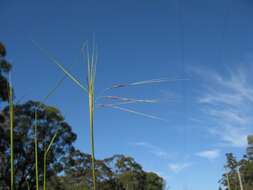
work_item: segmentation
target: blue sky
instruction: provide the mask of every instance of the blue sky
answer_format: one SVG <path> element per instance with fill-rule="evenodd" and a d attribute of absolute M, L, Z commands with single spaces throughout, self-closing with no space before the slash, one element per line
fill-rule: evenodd
<path fill-rule="evenodd" d="M 103 158 L 118 153 L 132 156 L 143 165 L 144 169 L 155 171 L 164 177 L 172 189 L 212 190 L 219 188 L 217 183 L 223 171 L 224 157 L 225 152 L 234 152 L 239 158 L 245 150 L 245 136 L 252 132 L 253 119 L 251 115 L 252 111 L 253 95 L 252 75 L 253 29 L 252 23 L 253 15 L 253 3 L 249 0 L 234 1 L 222 0 L 159 0 L 155 1 L 147 0 L 90 1 L 86 0 L 69 2 L 44 0 L 40 2 L 32 1 L 8 1 L 2 0 L 0 4 L 1 40 L 6 44 L 8 51 L 8 58 L 13 64 L 13 79 L 16 97 L 24 97 L 23 101 L 30 99 L 41 100 L 63 75 L 31 42 L 34 40 L 53 54 L 85 84 L 86 78 L 86 66 L 81 59 L 80 48 L 83 41 L 92 39 L 94 33 L 99 51 L 99 61 L 97 69 L 96 93 L 115 83 L 130 82 L 165 77 L 172 79 L 185 78 L 190 80 L 142 86 L 115 90 L 108 94 L 140 98 L 157 98 L 161 100 L 158 104 L 138 105 L 125 106 L 130 108 L 164 118 L 167 122 L 145 118 L 116 110 L 104 109 L 96 110 L 95 128 L 96 154 L 97 158 Z M 75 86 L 71 81 L 67 80 L 47 103 L 59 107 L 78 136 L 75 146 L 86 152 L 90 152 L 89 139 L 87 100 L 82 91 Z"/>

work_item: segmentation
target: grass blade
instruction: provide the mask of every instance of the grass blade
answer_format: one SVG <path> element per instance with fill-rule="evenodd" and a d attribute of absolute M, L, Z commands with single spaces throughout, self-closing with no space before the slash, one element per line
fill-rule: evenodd
<path fill-rule="evenodd" d="M 41 103 L 45 103 L 48 98 L 57 90 L 66 78 L 66 75 L 64 75 L 57 83 L 54 88 L 52 88 L 49 92 L 44 98 Z M 40 104 L 39 108 L 41 106 Z"/>
<path fill-rule="evenodd" d="M 88 88 L 89 106 L 89 111 L 90 129 L 90 136 L 92 155 L 91 153 L 92 163 L 92 170 L 93 186 L 93 190 L 96 190 L 96 182 L 95 163 L 95 153 L 94 134 L 94 92 L 95 84 L 96 68 L 96 64 L 97 58 L 96 53 L 94 47 L 93 50 L 91 57 L 90 58 L 88 50 L 87 48 L 88 66 Z"/>
<path fill-rule="evenodd" d="M 58 89 L 63 82 L 66 77 L 65 74 L 57 83 L 53 89 L 52 87 L 52 91 L 51 89 L 48 94 L 44 97 L 42 101 L 41 100 L 38 106 L 35 110 L 35 120 L 34 135 L 35 157 L 35 166 L 36 186 L 36 190 L 39 190 L 39 177 L 38 160 L 38 144 L 37 135 L 38 119 L 38 111 L 42 106 L 45 101 L 51 96 L 52 96 L 54 92 Z"/>
<path fill-rule="evenodd" d="M 60 70 L 62 70 L 63 73 L 70 79 L 78 86 L 82 89 L 86 91 L 87 93 L 87 88 L 84 87 L 79 80 L 70 73 L 62 64 L 47 51 L 41 47 L 36 43 L 33 40 L 33 42 L 38 49 L 52 61 Z"/>
<path fill-rule="evenodd" d="M 46 167 L 47 162 L 46 164 L 47 159 L 47 155 L 50 150 L 51 147 L 54 142 L 56 137 L 57 137 L 58 133 L 58 129 L 52 138 L 45 152 L 44 153 L 44 169 L 43 184 L 43 190 L 46 190 L 46 178 L 47 174 L 46 170 L 47 172 L 47 165 Z"/>

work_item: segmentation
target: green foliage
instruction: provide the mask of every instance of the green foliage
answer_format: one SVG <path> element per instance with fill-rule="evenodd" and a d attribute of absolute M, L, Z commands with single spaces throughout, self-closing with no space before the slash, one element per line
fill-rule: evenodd
<path fill-rule="evenodd" d="M 253 135 L 250 135 L 246 138 L 248 139 L 248 143 L 249 145 L 253 145 Z"/>
<path fill-rule="evenodd" d="M 8 101 L 9 95 L 8 97 L 9 85 L 7 78 L 7 76 L 9 72 L 11 69 L 11 65 L 5 58 L 6 54 L 6 50 L 4 45 L 0 42 L 0 100 L 4 101 Z"/>
<path fill-rule="evenodd" d="M 6 57 L 6 49 L 3 43 L 0 42 L 0 56 L 4 57 L 5 55 Z"/>
<path fill-rule="evenodd" d="M 76 136 L 57 108 L 43 104 L 42 102 L 30 101 L 20 105 L 6 106 L 0 113 L 0 186 L 1 190 L 9 190 L 12 183 L 10 179 L 14 180 L 15 190 L 31 189 L 35 189 L 36 184 L 35 159 L 35 149 L 38 153 L 38 178 L 40 190 L 42 187 L 44 178 L 44 185 L 47 178 L 48 190 L 85 190 L 96 189 L 96 187 L 100 190 L 162 190 L 163 186 L 163 179 L 154 173 L 147 173 L 142 168 L 133 158 L 121 155 L 117 155 L 103 160 L 95 160 L 94 151 L 93 117 L 94 109 L 94 87 L 96 68 L 95 70 L 96 55 L 94 51 L 88 61 L 88 88 L 85 87 L 77 80 L 63 67 L 53 58 L 51 58 L 65 74 L 66 76 L 70 78 L 85 91 L 88 92 L 89 97 L 90 119 L 92 153 L 91 155 L 83 153 L 75 149 L 72 144 L 75 140 Z M 9 96 L 13 91 L 8 81 L 7 77 L 11 69 L 11 64 L 5 59 L 6 51 L 4 44 L 0 43 L 0 100 L 4 101 L 8 101 Z M 15 178 L 10 178 L 11 172 L 12 171 L 9 162 L 11 155 L 14 156 L 13 166 Z M 65 78 L 64 76 L 53 90 L 46 96 L 45 100 L 49 97 Z M 13 143 L 14 154 L 11 154 L 10 137 L 13 137 Z M 10 112 L 15 113 L 13 120 L 9 116 Z M 9 130 L 13 122 L 13 133 Z M 36 136 L 36 144 L 33 138 Z M 136 85 L 140 83 L 133 83 L 132 85 Z M 35 126 L 37 126 L 35 136 Z"/>
<path fill-rule="evenodd" d="M 91 189 L 92 185 L 92 170 L 91 155 L 83 153 L 73 148 L 72 143 L 76 140 L 76 135 L 72 132 L 70 127 L 64 120 L 58 109 L 42 104 L 39 102 L 30 101 L 24 104 L 14 106 L 15 113 L 14 132 L 14 138 L 15 142 L 20 142 L 14 144 L 14 152 L 16 189 L 27 189 L 27 183 L 33 190 L 35 187 L 35 171 L 34 148 L 33 134 L 34 120 L 34 109 L 38 109 L 38 133 L 39 173 L 39 183 L 42 188 L 43 174 L 43 156 L 57 129 L 59 130 L 58 134 L 48 153 L 47 164 L 47 186 L 49 190 L 80 190 Z M 163 182 L 162 178 L 153 173 L 147 173 L 142 169 L 141 165 L 135 162 L 133 158 L 120 155 L 115 156 L 102 160 L 95 160 L 95 167 L 97 183 L 97 189 L 102 190 L 162 190 Z M 3 122 L 0 122 L 0 161 L 4 167 L 0 167 L 0 181 L 8 190 L 9 185 L 9 177 L 10 169 L 7 163 L 10 157 L 9 152 L 9 148 L 8 107 L 6 107 L 1 114 Z M 62 171 L 65 175 L 58 176 Z"/>
<path fill-rule="evenodd" d="M 47 176 L 49 177 L 54 176 L 62 172 L 65 166 L 64 162 L 64 158 L 73 148 L 72 144 L 75 140 L 76 136 L 72 131 L 70 126 L 64 120 L 60 112 L 56 109 L 51 109 L 48 113 L 48 106 L 44 105 L 37 107 L 41 104 L 38 102 L 30 101 L 24 104 L 14 106 L 15 117 L 14 124 L 14 165 L 16 189 L 27 189 L 27 181 L 30 185 L 30 189 L 35 189 L 35 171 L 34 148 L 34 133 L 33 129 L 35 124 L 34 117 L 34 110 L 38 108 L 38 129 L 37 133 L 38 139 L 39 177 L 39 182 L 42 186 L 43 174 L 43 157 L 44 153 L 56 131 L 58 130 L 58 134 L 47 155 Z M 9 180 L 10 172 L 8 161 L 10 159 L 9 146 L 9 127 L 8 125 L 9 121 L 8 117 L 9 107 L 7 107 L 3 110 L 2 114 L 5 119 L 5 122 L 0 124 L 1 137 L 0 142 L 0 163 L 6 167 L 0 167 L 0 182 L 7 188 L 10 184 Z"/>
<path fill-rule="evenodd" d="M 239 189 L 239 181 L 237 176 L 236 169 L 238 167 L 238 163 L 236 159 L 232 153 L 228 153 L 227 155 L 226 153 L 227 162 L 225 166 L 226 170 L 226 171 L 225 175 L 224 173 L 221 180 L 220 181 L 221 184 L 227 188 L 227 190 L 235 190 Z M 229 189 L 229 185 L 230 187 L 232 189 Z"/>
<path fill-rule="evenodd" d="M 252 147 L 253 143 L 252 139 L 253 137 L 252 135 L 248 137 L 248 145 L 247 152 L 241 160 L 237 161 L 233 154 L 232 153 L 226 154 L 227 160 L 225 167 L 227 171 L 223 176 L 220 182 L 226 189 L 227 190 L 229 190 L 228 182 L 228 178 L 229 180 L 231 190 L 239 190 L 240 188 L 240 182 L 239 180 L 237 171 L 240 170 L 240 174 L 242 179 L 242 182 L 244 189 L 248 190 L 253 189 L 253 156 Z"/>
<path fill-rule="evenodd" d="M 253 161 L 253 135 L 249 135 L 248 138 L 248 144 L 247 151 L 247 155 L 251 161 L 252 159 Z"/>
<path fill-rule="evenodd" d="M 35 122 L 34 117 L 34 110 L 38 109 L 38 129 L 37 133 L 38 137 L 39 178 L 40 188 L 43 184 L 43 156 L 57 130 L 57 134 L 47 155 L 47 189 L 52 190 L 68 190 L 91 189 L 93 184 L 91 155 L 83 153 L 75 149 L 72 144 L 76 140 L 76 135 L 72 132 L 71 128 L 64 120 L 58 109 L 38 102 L 30 101 L 24 104 L 14 106 L 15 115 L 14 126 L 14 142 L 19 142 L 14 144 L 14 153 L 15 182 L 17 190 L 28 189 L 28 183 L 30 189 L 35 189 L 35 167 L 33 130 Z M 147 173 L 142 168 L 133 158 L 122 155 L 117 155 L 103 160 L 95 160 L 95 170 L 97 182 L 97 188 L 100 190 L 162 190 L 163 184 L 163 179 L 154 173 Z M 9 129 L 8 125 L 9 121 L 8 117 L 9 107 L 7 107 L 1 112 L 0 129 L 0 162 L 2 167 L 0 169 L 0 175 L 1 187 L 3 183 L 5 190 L 9 189 L 10 179 L 10 170 L 8 162 L 10 157 L 9 150 Z"/>
<path fill-rule="evenodd" d="M 139 164 L 135 162 L 133 158 L 122 155 L 116 155 L 109 158 L 102 160 L 95 160 L 95 167 L 97 183 L 97 188 L 100 190 L 162 190 L 164 185 L 163 179 L 154 173 L 149 173 L 145 172 Z M 90 155 L 82 153 L 78 150 L 74 150 L 70 155 L 66 161 L 68 164 L 65 171 L 66 175 L 63 180 L 69 184 L 77 185 L 82 186 L 86 186 L 91 189 L 92 187 L 92 175 L 91 171 L 92 165 Z"/>
<path fill-rule="evenodd" d="M 144 190 L 161 190 L 163 188 L 164 184 L 164 183 L 163 179 L 156 174 L 152 172 L 148 172 L 150 173 L 146 173 L 146 180 L 145 185 L 146 189 Z"/>

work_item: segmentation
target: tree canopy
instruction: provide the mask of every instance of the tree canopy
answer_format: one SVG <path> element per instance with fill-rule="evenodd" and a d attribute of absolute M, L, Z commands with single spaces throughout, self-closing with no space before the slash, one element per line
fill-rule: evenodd
<path fill-rule="evenodd" d="M 48 187 L 52 189 L 72 190 L 74 186 L 77 189 L 90 189 L 92 184 L 91 165 L 91 155 L 82 152 L 74 148 L 73 143 L 76 139 L 76 136 L 71 129 L 70 125 L 65 121 L 63 116 L 57 108 L 34 101 L 28 101 L 26 103 L 14 106 L 14 113 L 15 117 L 14 126 L 14 155 L 15 189 L 20 190 L 27 189 L 28 183 L 31 190 L 35 188 L 35 167 L 34 144 L 34 128 L 37 123 L 38 152 L 39 162 L 39 182 L 42 186 L 43 178 L 43 155 L 56 131 L 57 136 L 49 152 L 47 160 L 47 169 Z M 96 168 L 97 185 L 99 190 L 162 190 L 164 183 L 163 179 L 155 173 L 149 172 L 145 172 L 140 164 L 135 161 L 132 157 L 121 155 L 116 155 L 102 160 L 96 160 Z M 0 169 L 0 178 L 1 184 L 4 184 L 6 190 L 9 189 L 10 179 L 10 174 L 9 161 L 10 157 L 9 136 L 9 120 L 8 118 L 9 110 L 8 106 L 2 110 L 2 119 L 0 123 L 0 163 L 2 167 Z M 35 111 L 37 111 L 37 118 L 35 121 Z"/>
<path fill-rule="evenodd" d="M 7 101 L 8 99 L 8 93 L 9 85 L 7 77 L 7 75 L 11 69 L 11 65 L 6 59 L 6 49 L 3 43 L 0 42 L 0 101 Z"/>
<path fill-rule="evenodd" d="M 28 101 L 27 103 L 19 105 L 15 105 L 14 110 L 15 119 L 14 122 L 14 159 L 15 167 L 14 167 L 16 179 L 15 186 L 16 184 L 16 189 L 24 189 L 29 182 L 31 188 L 33 188 L 35 184 L 34 175 L 35 177 L 34 142 L 35 111 L 37 109 L 37 124 L 38 128 L 37 132 L 38 142 L 38 147 L 40 182 L 42 184 L 43 170 L 43 155 L 51 140 L 51 139 L 57 131 L 57 136 L 48 155 L 47 161 L 48 159 L 47 173 L 48 177 L 56 175 L 63 171 L 65 165 L 63 161 L 65 157 L 73 148 L 72 143 L 76 140 L 76 135 L 72 132 L 71 128 L 64 119 L 59 110 L 53 107 L 42 104 L 40 102 Z M 0 161 L 1 165 L 6 167 L 1 167 L 0 180 L 4 182 L 7 187 L 9 184 L 9 177 L 10 173 L 9 162 L 10 155 L 9 138 L 9 120 L 8 122 L 9 107 L 7 107 L 2 111 L 2 116 L 4 119 L 0 126 L 1 133 L 0 142 L 0 151 L 1 149 Z"/>
<path fill-rule="evenodd" d="M 56 137 L 47 155 L 47 163 L 46 161 L 48 188 L 50 190 L 80 190 L 91 189 L 92 182 L 91 167 L 91 155 L 82 152 L 74 147 L 73 144 L 77 137 L 61 113 L 56 107 L 44 104 L 44 103 L 30 100 L 24 103 L 15 104 L 13 108 L 14 114 L 14 160 L 15 190 L 35 189 L 35 140 L 35 125 L 37 127 L 39 180 L 39 184 L 42 188 L 44 174 L 43 169 L 44 166 L 43 157 L 52 139 L 56 133 Z M 163 179 L 155 173 L 149 172 L 145 172 L 142 168 L 140 164 L 130 157 L 122 155 L 115 155 L 111 157 L 101 160 L 95 160 L 97 183 L 99 190 L 162 190 L 164 183 Z M 10 190 L 10 129 L 9 112 L 10 108 L 8 105 L 0 109 L 0 190 Z M 6 48 L 0 41 L 0 101 L 8 101 L 10 84 L 9 86 L 8 75 L 12 66 L 6 59 Z"/>
<path fill-rule="evenodd" d="M 240 189 L 239 182 L 238 174 L 237 172 L 239 171 L 241 176 L 244 188 L 245 189 L 253 189 L 253 153 L 252 149 L 253 145 L 253 136 L 251 135 L 249 136 L 248 137 L 248 146 L 245 154 L 242 159 L 238 160 L 237 160 L 235 156 L 231 153 L 226 154 L 227 161 L 225 165 L 226 173 L 224 173 L 220 182 L 225 188 L 226 190 L 235 190 Z M 230 184 L 230 189 L 228 187 Z"/>
<path fill-rule="evenodd" d="M 43 156 L 53 136 L 57 133 L 56 138 L 51 148 L 47 158 L 47 168 L 48 188 L 52 190 L 55 189 L 63 190 L 82 189 L 90 189 L 92 184 L 91 165 L 91 155 L 82 152 L 74 148 L 73 143 L 76 139 L 76 135 L 57 108 L 35 101 L 28 101 L 27 103 L 14 105 L 14 161 L 15 183 L 15 190 L 27 189 L 29 184 L 30 189 L 35 189 L 35 171 L 34 138 L 34 131 L 35 123 L 37 126 L 38 149 L 39 165 L 39 182 L 42 186 L 43 174 Z M 116 155 L 102 160 L 96 160 L 96 169 L 97 185 L 100 190 L 162 190 L 164 185 L 163 179 L 155 173 L 149 172 L 145 172 L 140 164 L 135 161 L 132 157 L 121 155 Z M 10 156 L 9 131 L 9 107 L 7 106 L 1 111 L 0 118 L 0 166 L 0 183 L 6 187 L 2 190 L 8 190 L 10 182 L 10 166 L 9 162 Z M 37 117 L 34 116 L 36 111 Z"/>
<path fill-rule="evenodd" d="M 141 165 L 136 162 L 133 158 L 127 156 L 121 155 L 114 155 L 114 156 L 101 160 L 96 160 L 96 172 L 98 189 L 103 190 L 162 190 L 164 186 L 164 181 L 161 177 L 154 173 L 150 172 L 146 172 L 142 169 Z M 80 188 L 90 188 L 92 184 L 91 167 L 91 162 L 90 155 L 82 153 L 76 149 L 70 156 L 67 162 L 68 166 L 66 167 L 64 181 L 67 181 L 67 184 L 73 186 Z"/>

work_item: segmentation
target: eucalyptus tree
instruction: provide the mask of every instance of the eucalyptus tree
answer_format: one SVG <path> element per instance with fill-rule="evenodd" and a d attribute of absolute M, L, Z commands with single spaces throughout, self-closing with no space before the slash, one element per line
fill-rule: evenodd
<path fill-rule="evenodd" d="M 55 176 L 62 172 L 65 166 L 64 162 L 65 158 L 73 148 L 73 143 L 76 139 L 76 134 L 73 133 L 70 125 L 65 120 L 62 114 L 57 108 L 34 101 L 30 101 L 19 105 L 14 105 L 15 112 L 14 127 L 14 142 L 19 142 L 14 144 L 14 165 L 16 190 L 20 190 L 27 189 L 27 184 L 29 184 L 31 190 L 36 188 L 36 177 L 35 170 L 36 166 L 35 162 L 34 131 L 34 126 L 36 121 L 37 123 L 38 157 L 39 184 L 42 188 L 43 183 L 44 163 L 43 159 L 46 151 L 56 132 L 57 134 L 51 147 L 47 154 L 46 171 L 48 178 Z M 10 158 L 9 129 L 9 107 L 7 106 L 2 113 L 4 121 L 0 123 L 0 153 L 0 164 L 6 167 L 0 167 L 0 180 L 7 190 L 10 186 L 10 167 L 7 163 Z M 37 119 L 35 122 L 34 112 L 36 108 L 37 112 Z"/>

